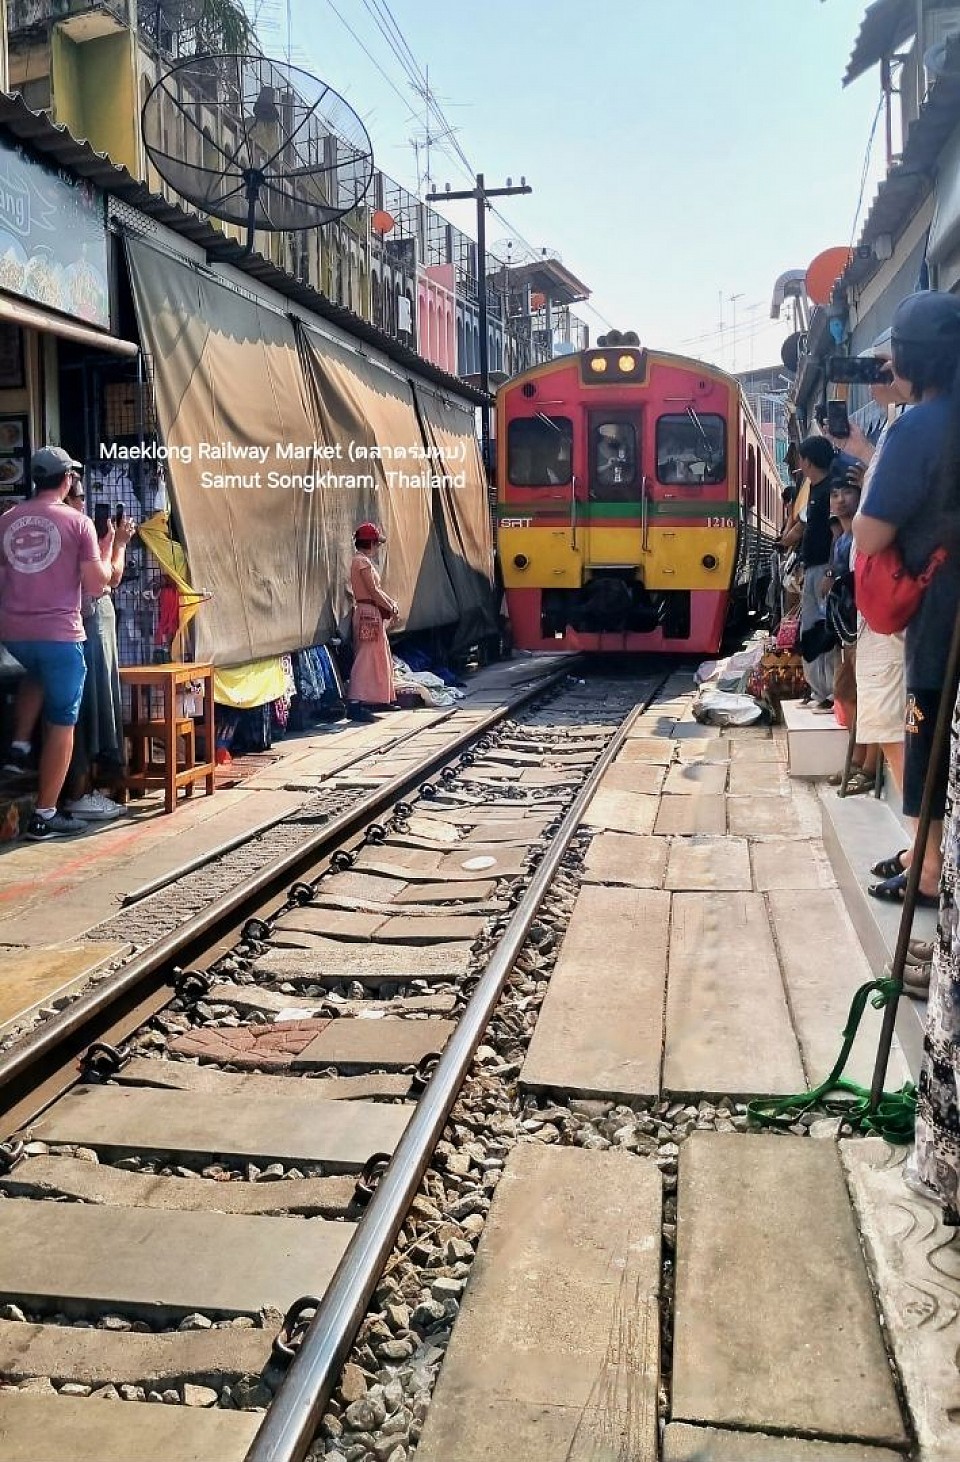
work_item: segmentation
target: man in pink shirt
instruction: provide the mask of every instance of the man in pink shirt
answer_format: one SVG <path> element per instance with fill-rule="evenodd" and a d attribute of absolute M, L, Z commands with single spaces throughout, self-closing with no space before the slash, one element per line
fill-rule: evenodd
<path fill-rule="evenodd" d="M 16 773 L 27 771 L 32 734 L 42 711 L 45 731 L 39 767 L 38 804 L 24 836 L 39 841 L 84 831 L 87 824 L 57 811 L 56 805 L 69 767 L 85 677 L 80 590 L 96 596 L 111 582 L 112 524 L 102 553 L 92 521 L 64 504 L 67 491 L 83 469 L 62 448 L 48 446 L 35 453 L 30 467 L 36 496 L 0 517 L 0 639 L 27 672 L 18 689 L 12 746 L 4 770 Z"/>

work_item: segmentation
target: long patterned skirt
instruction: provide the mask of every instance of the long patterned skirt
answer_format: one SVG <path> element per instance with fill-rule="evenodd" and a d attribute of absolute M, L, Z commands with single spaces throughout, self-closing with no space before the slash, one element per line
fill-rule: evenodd
<path fill-rule="evenodd" d="M 940 916 L 934 954 L 921 1075 L 916 1136 L 916 1165 L 920 1178 L 939 1194 L 945 1205 L 945 1222 L 960 1226 L 960 1015 L 960 699 L 954 711 L 944 839 Z"/>

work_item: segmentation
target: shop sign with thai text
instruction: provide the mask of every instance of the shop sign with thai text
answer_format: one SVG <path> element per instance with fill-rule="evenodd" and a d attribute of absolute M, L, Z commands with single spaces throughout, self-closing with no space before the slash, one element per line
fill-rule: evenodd
<path fill-rule="evenodd" d="M 15 145 L 0 140 L 0 289 L 105 329 L 110 326 L 105 205 L 103 193 L 88 182 L 61 170 L 45 167 Z"/>

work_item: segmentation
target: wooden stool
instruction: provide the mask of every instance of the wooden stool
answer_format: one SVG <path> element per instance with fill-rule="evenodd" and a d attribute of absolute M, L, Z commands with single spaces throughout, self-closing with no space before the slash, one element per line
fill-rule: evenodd
<path fill-rule="evenodd" d="M 190 797 L 196 782 L 205 781 L 208 796 L 215 790 L 213 665 L 174 663 L 120 668 L 120 678 L 131 692 L 131 719 L 123 728 L 130 745 L 130 766 L 124 781 L 125 789 L 141 792 L 153 787 L 163 787 L 165 794 L 165 813 L 175 811 L 180 788 Z M 184 687 L 193 682 L 201 682 L 203 697 L 204 761 L 198 765 L 196 759 L 194 719 L 177 714 L 177 697 Z M 161 747 L 163 760 L 154 760 L 154 749 Z M 153 697 L 159 702 L 155 711 L 151 703 Z"/>

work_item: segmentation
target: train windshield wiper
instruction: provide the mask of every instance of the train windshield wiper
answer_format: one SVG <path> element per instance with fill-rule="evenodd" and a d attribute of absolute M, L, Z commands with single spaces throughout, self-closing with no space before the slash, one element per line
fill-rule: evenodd
<path fill-rule="evenodd" d="M 712 466 L 716 460 L 716 449 L 710 440 L 700 419 L 692 406 L 688 406 L 686 410 L 688 415 L 693 422 L 696 428 L 705 451 L 708 463 Z"/>

